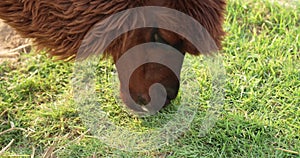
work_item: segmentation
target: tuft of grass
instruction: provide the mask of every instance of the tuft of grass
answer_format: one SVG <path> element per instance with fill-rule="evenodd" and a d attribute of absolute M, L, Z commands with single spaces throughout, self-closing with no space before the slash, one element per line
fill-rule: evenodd
<path fill-rule="evenodd" d="M 53 61 L 44 55 L 22 54 L 21 59 L 17 64 L 4 63 L 0 65 L 0 150 L 6 146 L 14 139 L 14 141 L 2 156 L 29 156 L 33 154 L 39 157 L 43 156 L 47 150 L 54 146 L 53 154 L 59 157 L 195 157 L 300 157 L 300 151 L 300 28 L 300 4 L 296 2 L 292 3 L 297 6 L 284 6 L 277 2 L 253 0 L 248 1 L 236 0 L 228 0 L 225 29 L 228 33 L 224 41 L 224 63 L 227 74 L 225 88 L 225 103 L 218 120 L 213 129 L 204 137 L 198 136 L 211 94 L 211 79 L 200 57 L 187 56 L 185 63 L 190 66 L 187 70 L 196 72 L 191 76 L 186 73 L 182 77 L 183 81 L 187 78 L 194 78 L 196 82 L 188 82 L 189 86 L 199 86 L 199 92 L 196 99 L 187 100 L 189 104 L 198 104 L 198 111 L 188 131 L 180 136 L 174 143 L 155 150 L 143 153 L 138 153 L 122 151 L 110 147 L 98 140 L 84 124 L 78 109 L 74 104 L 71 81 L 73 74 L 74 63 L 67 63 L 59 61 Z M 103 61 L 98 65 L 96 91 L 101 107 L 108 115 L 110 120 L 118 125 L 134 131 L 146 131 L 161 127 L 170 120 L 178 108 L 176 104 L 180 104 L 180 97 L 170 106 L 159 114 L 148 118 L 138 118 L 128 114 L 124 109 L 118 105 L 118 86 L 114 76 L 115 71 L 114 67 L 110 61 Z"/>

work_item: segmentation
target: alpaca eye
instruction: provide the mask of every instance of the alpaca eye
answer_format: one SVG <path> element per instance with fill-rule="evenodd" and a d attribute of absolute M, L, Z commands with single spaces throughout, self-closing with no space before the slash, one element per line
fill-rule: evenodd
<path fill-rule="evenodd" d="M 154 35 L 154 40 L 155 42 L 159 42 L 160 38 L 158 34 L 156 32 Z"/>
<path fill-rule="evenodd" d="M 153 39 L 154 37 L 154 42 L 156 42 L 166 44 L 170 44 L 166 41 L 156 32 L 155 34 L 154 32 Z"/>

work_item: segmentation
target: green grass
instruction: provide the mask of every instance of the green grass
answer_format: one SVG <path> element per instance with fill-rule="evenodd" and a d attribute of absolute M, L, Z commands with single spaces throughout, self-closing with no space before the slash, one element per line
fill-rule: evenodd
<path fill-rule="evenodd" d="M 25 157 L 31 155 L 34 151 L 36 156 L 41 157 L 51 146 L 55 145 L 54 152 L 60 157 L 120 157 L 300 157 L 300 40 L 300 5 L 290 8 L 266 1 L 252 0 L 248 1 L 230 0 L 227 9 L 226 22 L 224 27 L 228 34 L 224 41 L 224 63 L 227 74 L 225 101 L 225 105 L 215 126 L 205 137 L 199 137 L 198 132 L 211 94 L 209 78 L 203 65 L 195 64 L 200 59 L 188 56 L 185 62 L 192 67 L 188 68 L 195 71 L 195 76 L 183 76 L 183 78 L 195 78 L 200 82 L 188 84 L 199 86 L 199 100 L 189 100 L 190 105 L 199 103 L 198 111 L 191 125 L 190 130 L 183 134 L 172 144 L 153 151 L 142 153 L 132 153 L 111 148 L 102 143 L 92 135 L 84 125 L 72 98 L 72 87 L 71 82 L 74 63 L 54 62 L 42 55 L 29 54 L 23 54 L 20 61 L 15 64 L 4 63 L 0 65 L 0 132 L 14 127 L 18 128 L 0 135 L 0 150 L 8 144 L 14 138 L 14 142 L 4 154 L 6 156 L 21 155 Z M 160 114 L 149 118 L 140 119 L 127 114 L 124 109 L 116 105 L 115 100 L 111 95 L 116 93 L 117 87 L 110 82 L 113 70 L 112 66 L 104 67 L 112 64 L 105 60 L 98 68 L 97 77 L 99 83 L 96 89 L 100 101 L 103 105 L 103 110 L 109 113 L 109 118 L 118 125 L 137 131 L 144 131 L 159 127 L 172 118 L 176 106 L 170 106 Z"/>

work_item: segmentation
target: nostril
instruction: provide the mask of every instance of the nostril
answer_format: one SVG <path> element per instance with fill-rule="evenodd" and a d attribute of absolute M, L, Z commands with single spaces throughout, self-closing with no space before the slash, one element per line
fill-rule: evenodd
<path fill-rule="evenodd" d="M 147 105 L 149 102 L 149 100 L 147 96 L 143 95 L 139 95 L 137 98 L 137 104 L 142 105 Z"/>

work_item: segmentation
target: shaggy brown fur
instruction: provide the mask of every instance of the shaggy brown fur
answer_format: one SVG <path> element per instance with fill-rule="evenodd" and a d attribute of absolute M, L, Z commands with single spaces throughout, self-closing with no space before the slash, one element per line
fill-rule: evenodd
<path fill-rule="evenodd" d="M 6 0 L 0 0 L 0 18 L 4 20 L 8 24 L 14 28 L 24 37 L 34 39 L 34 43 L 40 48 L 46 48 L 52 56 L 57 56 L 61 59 L 66 59 L 75 55 L 80 46 L 82 40 L 86 34 L 95 23 L 103 20 L 113 14 L 127 9 L 142 6 L 162 6 L 167 7 L 181 11 L 193 17 L 197 20 L 207 29 L 219 48 L 221 47 L 221 40 L 224 34 L 222 27 L 223 18 L 223 14 L 225 6 L 225 0 L 140 0 L 96 0 L 94 1 L 86 0 Z M 115 41 L 105 50 L 115 56 L 119 56 L 123 51 L 121 45 Z M 193 54 L 199 54 L 196 49 L 188 44 L 186 44 L 186 51 Z M 129 35 L 124 34 L 119 40 L 124 39 Z"/>
<path fill-rule="evenodd" d="M 32 38 L 34 43 L 41 49 L 46 49 L 49 54 L 56 57 L 69 60 L 75 58 L 84 38 L 95 24 L 102 26 L 104 32 L 108 30 L 117 29 L 121 26 L 123 21 L 138 21 L 135 19 L 127 19 L 128 16 L 124 15 L 119 23 L 114 23 L 107 19 L 114 14 L 132 8 L 146 6 L 159 6 L 166 7 L 180 11 L 192 17 L 200 23 L 208 32 L 220 50 L 221 48 L 221 41 L 225 33 L 222 28 L 224 10 L 226 5 L 225 0 L 92 0 L 0 0 L 0 18 L 19 32 L 23 37 Z M 148 63 L 138 68 L 131 76 L 129 86 L 131 96 L 135 102 L 141 105 L 145 105 L 150 102 L 149 89 L 154 83 L 160 83 L 165 87 L 167 94 L 166 104 L 176 97 L 179 89 L 179 78 L 168 67 L 154 63 Z M 208 52 L 199 52 L 189 41 L 175 33 L 159 28 L 141 28 L 124 33 L 108 45 L 104 53 L 113 57 L 115 63 L 126 51 L 135 46 L 143 43 L 152 42 L 153 37 L 159 37 L 160 41 L 171 46 L 179 51 L 184 55 L 187 52 L 195 55 Z M 122 91 L 122 85 L 129 83 L 123 83 L 120 77 L 121 85 L 121 95 L 125 103 L 132 109 L 136 111 L 143 111 L 142 109 L 132 105 L 135 103 L 128 101 L 128 94 Z M 152 49 L 151 51 L 157 52 L 159 51 L 164 52 L 164 49 Z M 176 63 L 181 68 L 183 58 Z M 165 15 L 158 15 L 162 18 L 167 18 L 172 19 L 172 17 L 162 17 Z M 162 91 L 157 91 L 155 95 L 160 95 Z M 179 74 L 181 69 L 177 69 L 175 73 Z M 168 59 L 167 57 L 162 54 L 162 58 Z M 123 70 L 117 66 L 118 73 L 120 73 L 119 69 Z M 203 48 L 206 45 L 203 40 Z M 129 64 L 135 61 L 127 61 Z M 106 39 L 101 40 L 106 41 Z"/>

